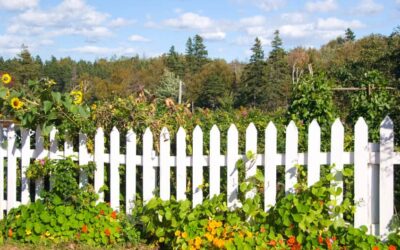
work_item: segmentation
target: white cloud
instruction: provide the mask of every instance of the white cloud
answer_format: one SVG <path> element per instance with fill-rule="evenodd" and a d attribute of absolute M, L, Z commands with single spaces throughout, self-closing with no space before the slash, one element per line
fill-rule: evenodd
<path fill-rule="evenodd" d="M 240 3 L 245 4 L 249 4 L 249 3 L 265 11 L 270 11 L 279 9 L 285 6 L 286 4 L 286 0 L 236 0 L 234 1 Z"/>
<path fill-rule="evenodd" d="M 137 42 L 148 42 L 151 40 L 140 35 L 131 35 L 129 38 L 130 41 Z"/>
<path fill-rule="evenodd" d="M 286 23 L 303 23 L 305 20 L 306 19 L 304 14 L 300 12 L 293 12 L 289 13 L 284 13 L 280 16 L 282 20 Z"/>
<path fill-rule="evenodd" d="M 248 26 L 258 26 L 265 25 L 266 23 L 266 18 L 264 16 L 260 16 L 258 15 L 256 16 L 248 17 L 240 19 L 239 22 L 240 25 L 243 26 L 247 27 Z"/>
<path fill-rule="evenodd" d="M 353 10 L 353 13 L 357 14 L 370 15 L 378 13 L 382 11 L 383 11 L 384 7 L 383 5 L 376 3 L 372 0 L 362 0 L 358 6 Z M 400 2 L 399 0 L 397 1 Z"/>
<path fill-rule="evenodd" d="M 182 14 L 177 18 L 168 19 L 163 22 L 166 26 L 168 26 L 181 29 L 205 29 L 209 28 L 213 26 L 213 21 L 208 17 L 199 15 L 199 14 L 194 13 L 190 12 L 187 12 Z"/>
<path fill-rule="evenodd" d="M 116 28 L 126 26 L 135 22 L 134 20 L 129 20 L 122 18 L 119 17 L 110 21 L 108 26 L 112 28 Z"/>
<path fill-rule="evenodd" d="M 64 51 L 71 52 L 77 52 L 87 54 L 99 55 L 104 56 L 109 56 L 114 54 L 117 55 L 131 55 L 137 53 L 137 51 L 133 48 L 127 47 L 129 48 L 123 47 L 119 47 L 115 48 L 96 46 L 82 46 L 84 47 L 79 47 L 68 49 L 64 49 Z"/>
<path fill-rule="evenodd" d="M 221 31 L 216 31 L 214 32 L 208 32 L 200 33 L 200 36 L 204 38 L 206 40 L 213 41 L 224 40 L 226 36 L 226 33 Z"/>
<path fill-rule="evenodd" d="M 310 11 L 311 12 L 325 12 L 332 11 L 338 8 L 335 0 L 321 0 L 319 1 L 306 2 L 306 10 Z"/>
<path fill-rule="evenodd" d="M 365 26 L 358 20 L 354 20 L 348 21 L 336 18 L 330 17 L 331 18 L 322 19 L 318 19 L 317 24 L 317 28 L 323 30 L 343 30 L 343 31 L 347 28 L 351 28 L 355 29 L 356 28 L 361 28 Z"/>
<path fill-rule="evenodd" d="M 0 0 L 0 9 L 15 10 L 22 10 L 36 7 L 38 5 L 39 1 L 40 0 Z"/>
<path fill-rule="evenodd" d="M 313 24 L 309 23 L 305 24 L 294 24 L 284 25 L 279 28 L 280 34 L 283 36 L 295 38 L 301 38 L 309 36 L 312 34 L 315 28 Z"/>

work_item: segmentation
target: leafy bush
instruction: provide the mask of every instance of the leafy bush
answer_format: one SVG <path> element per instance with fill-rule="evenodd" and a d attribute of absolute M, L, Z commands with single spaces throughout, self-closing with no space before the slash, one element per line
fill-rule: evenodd
<path fill-rule="evenodd" d="M 133 227 L 126 216 L 115 211 L 106 203 L 96 203 L 97 196 L 90 185 L 79 188 L 76 179 L 76 174 L 79 167 L 70 159 L 56 161 L 40 160 L 30 166 L 28 170 L 28 176 L 33 179 L 46 177 L 51 172 L 50 182 L 52 187 L 51 191 L 43 191 L 41 195 L 43 199 L 27 205 L 22 205 L 11 210 L 3 222 L 4 226 L 1 232 L 4 237 L 14 241 L 26 243 L 43 244 L 57 243 L 74 241 L 84 243 L 93 246 L 102 246 L 126 243 L 137 243 L 139 239 L 139 234 Z"/>

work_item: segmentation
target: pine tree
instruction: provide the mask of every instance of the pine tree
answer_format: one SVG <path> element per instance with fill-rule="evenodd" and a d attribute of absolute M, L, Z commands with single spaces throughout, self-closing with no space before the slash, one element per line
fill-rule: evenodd
<path fill-rule="evenodd" d="M 282 40 L 279 35 L 279 30 L 276 30 L 274 33 L 274 38 L 271 43 L 272 50 L 270 53 L 269 58 L 271 59 L 275 58 L 279 58 L 283 56 L 285 53 L 284 49 L 282 48 L 283 44 Z"/>
<path fill-rule="evenodd" d="M 244 106 L 249 105 L 253 107 L 257 106 L 261 106 L 265 101 L 265 94 L 263 90 L 266 83 L 265 70 L 264 52 L 262 48 L 261 42 L 257 37 L 253 46 L 251 49 L 253 53 L 250 59 L 250 62 L 246 66 L 242 75 L 240 85 L 238 89 L 239 91 L 236 102 L 237 105 L 242 105 Z"/>
<path fill-rule="evenodd" d="M 351 41 L 355 41 L 356 36 L 355 35 L 353 31 L 349 28 L 348 27 L 345 31 L 345 38 L 344 38 L 346 42 Z"/>
<path fill-rule="evenodd" d="M 184 74 L 184 66 L 183 61 L 180 55 L 175 51 L 175 47 L 173 46 L 172 45 L 166 57 L 166 65 L 170 71 L 172 71 L 177 76 L 181 78 L 183 78 Z"/>

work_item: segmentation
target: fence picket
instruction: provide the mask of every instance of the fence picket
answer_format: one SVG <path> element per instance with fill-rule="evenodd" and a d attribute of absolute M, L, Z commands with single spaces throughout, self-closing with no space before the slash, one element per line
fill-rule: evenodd
<path fill-rule="evenodd" d="M 203 190 L 202 192 L 203 184 L 203 157 L 203 133 L 200 127 L 196 126 L 193 132 L 193 144 L 192 149 L 193 147 L 192 166 L 192 195 L 193 193 L 192 202 L 194 208 L 197 205 L 202 203 L 203 199 Z"/>
<path fill-rule="evenodd" d="M 151 131 L 150 128 L 146 128 L 145 132 L 143 136 L 143 192 L 143 202 L 146 204 L 149 200 L 153 198 L 156 184 L 156 172 L 152 162 L 153 144 L 153 136 Z"/>
<path fill-rule="evenodd" d="M 265 153 L 264 160 L 265 158 L 264 167 L 264 176 L 265 180 L 264 197 L 264 211 L 268 211 L 270 207 L 275 205 L 276 201 L 276 191 L 277 191 L 276 187 L 277 183 L 276 161 L 277 153 L 277 131 L 275 125 L 270 121 L 265 131 L 265 150 L 264 155 Z"/>
<path fill-rule="evenodd" d="M 380 157 L 379 180 L 379 235 L 386 237 L 389 231 L 389 225 L 394 213 L 394 168 L 393 164 L 394 150 L 394 140 L 393 123 L 391 119 L 387 116 L 382 122 L 380 126 Z"/>
<path fill-rule="evenodd" d="M 238 173 L 236 165 L 238 158 L 238 131 L 235 125 L 231 124 L 228 130 L 227 135 L 227 193 L 227 204 L 229 209 L 234 209 L 240 206 L 238 199 Z"/>
<path fill-rule="evenodd" d="M 22 204 L 26 204 L 28 203 L 30 199 L 29 194 L 30 196 L 29 189 L 29 180 L 26 175 L 27 168 L 29 167 L 30 163 L 30 131 L 31 130 L 22 128 L 21 131 L 21 202 Z"/>
<path fill-rule="evenodd" d="M 221 194 L 220 193 L 220 132 L 217 126 L 215 125 L 211 128 L 210 135 L 210 151 L 209 149 L 210 154 L 209 167 L 210 171 L 209 175 L 210 179 L 209 181 L 210 189 L 210 200 L 213 196 Z"/>
<path fill-rule="evenodd" d="M 17 179 L 17 173 L 16 150 L 16 136 L 15 125 L 11 124 L 7 132 L 7 212 L 9 212 L 12 208 L 16 207 L 17 199 L 16 201 L 17 195 L 17 185 L 16 187 Z"/>
<path fill-rule="evenodd" d="M 317 121 L 314 119 L 311 123 L 308 129 L 308 148 L 307 171 L 308 176 L 307 180 L 309 188 L 312 185 L 320 180 L 320 156 L 321 134 L 321 130 L 319 125 Z"/>
<path fill-rule="evenodd" d="M 68 135 L 66 135 L 66 138 L 64 144 L 64 156 L 65 158 L 73 156 L 73 143 L 72 136 Z"/>
<path fill-rule="evenodd" d="M 36 160 L 44 159 L 46 156 L 44 153 L 44 138 L 42 135 L 42 133 L 40 127 L 38 126 L 35 133 L 35 152 Z M 35 200 L 39 199 L 40 198 L 39 195 L 41 191 L 44 187 L 44 182 L 43 178 L 38 178 L 35 182 Z"/>
<path fill-rule="evenodd" d="M 0 124 L 0 180 L 4 180 L 5 179 L 4 170 L 4 160 L 6 157 L 6 150 L 4 144 L 5 146 L 6 139 L 4 135 L 4 131 L 2 126 Z M 5 190 L 4 189 L 4 181 L 0 181 L 0 220 L 2 220 L 4 215 L 4 210 L 6 207 L 6 205 L 4 199 Z"/>
<path fill-rule="evenodd" d="M 296 165 L 298 162 L 298 130 L 294 122 L 292 120 L 287 127 L 286 132 L 286 141 L 285 148 L 286 146 L 285 163 L 285 193 L 294 193 L 294 187 L 297 182 L 297 172 Z"/>
<path fill-rule="evenodd" d="M 170 199 L 170 165 L 169 161 L 170 155 L 170 135 L 168 129 L 164 127 L 161 131 L 160 136 L 160 156 L 159 160 L 160 172 L 160 198 L 164 200 L 166 200 Z"/>
<path fill-rule="evenodd" d="M 110 203 L 111 207 L 115 210 L 119 210 L 120 204 L 119 198 L 120 194 L 120 179 L 119 170 L 120 162 L 119 164 L 120 144 L 120 134 L 116 127 L 113 127 L 113 128 L 110 135 Z"/>
<path fill-rule="evenodd" d="M 135 204 L 136 192 L 136 139 L 136 135 L 131 128 L 127 133 L 126 138 L 126 171 L 125 176 L 126 180 L 126 214 L 131 214 Z"/>
<path fill-rule="evenodd" d="M 80 132 L 79 135 L 79 154 L 78 158 L 79 164 L 80 166 L 87 165 L 89 161 L 87 145 L 87 135 Z M 88 177 L 86 171 L 85 171 L 81 169 L 80 174 L 80 178 L 79 176 L 80 184 L 79 182 L 80 187 L 82 187 L 88 184 Z"/>
<path fill-rule="evenodd" d="M 245 170 L 246 168 L 246 179 L 250 178 L 256 175 L 257 167 L 256 163 L 257 151 L 257 130 L 254 124 L 255 123 L 250 123 L 246 130 L 246 146 L 245 150 L 246 152 L 246 157 L 247 157 L 251 155 L 253 157 L 250 159 L 246 159 Z M 253 189 L 247 192 L 245 196 L 247 197 L 245 198 L 252 198 L 254 197 L 256 193 L 256 189 L 254 187 Z"/>
<path fill-rule="evenodd" d="M 50 142 L 49 159 L 56 159 L 57 155 L 58 146 L 58 142 L 56 137 L 57 129 L 54 127 L 53 127 L 50 132 L 49 137 Z M 53 180 L 50 175 L 50 188 L 52 188 L 53 184 Z"/>
<path fill-rule="evenodd" d="M 343 177 L 342 173 L 343 169 L 343 160 L 344 138 L 344 128 L 339 118 L 337 118 L 333 124 L 331 128 L 331 157 L 330 161 L 331 165 L 334 165 L 332 172 L 335 177 L 335 181 L 332 181 L 332 185 L 336 187 L 340 187 L 343 191 Z M 343 192 L 339 195 L 335 197 L 337 204 L 341 204 L 343 199 Z"/>
<path fill-rule="evenodd" d="M 186 194 L 185 196 L 186 188 L 186 135 L 185 130 L 181 127 L 180 126 L 176 135 L 176 150 L 177 154 L 176 159 L 176 171 L 177 183 L 176 192 L 177 192 L 176 196 L 178 201 L 186 199 Z"/>
<path fill-rule="evenodd" d="M 359 227 L 363 225 L 367 226 L 369 231 L 371 230 L 370 226 L 371 222 L 370 220 L 371 212 L 371 201 L 369 192 L 371 183 L 369 178 L 368 173 L 370 166 L 368 166 L 368 128 L 366 123 L 363 118 L 359 118 L 355 126 L 354 153 L 354 198 L 356 206 L 356 210 L 354 216 L 354 226 Z"/>
<path fill-rule="evenodd" d="M 94 175 L 94 187 L 95 191 L 99 196 L 99 200 L 98 198 L 99 203 L 104 201 L 104 190 L 103 192 L 102 188 L 104 185 L 104 132 L 102 128 L 98 128 L 96 131 L 95 137 L 94 154 L 94 160 L 96 167 Z"/>

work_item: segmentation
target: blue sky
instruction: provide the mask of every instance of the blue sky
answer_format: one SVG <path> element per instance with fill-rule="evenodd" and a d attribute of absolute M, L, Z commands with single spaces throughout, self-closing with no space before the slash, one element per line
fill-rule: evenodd
<path fill-rule="evenodd" d="M 297 46 L 317 48 L 331 39 L 343 34 L 346 28 L 350 27 L 358 37 L 374 33 L 389 35 L 400 22 L 400 0 L 358 0 L 352 1 L 334 0 L 160 0 L 109 0 L 0 0 L 0 56 L 7 58 L 12 57 L 20 52 L 22 44 L 26 45 L 33 55 L 38 55 L 47 60 L 52 54 L 58 58 L 69 56 L 75 59 L 94 60 L 100 58 L 110 58 L 114 56 L 129 56 L 136 55 L 148 57 L 157 56 L 167 52 L 172 44 L 180 52 L 184 53 L 186 40 L 197 33 L 204 37 L 210 58 L 222 58 L 228 61 L 236 59 L 246 62 L 250 55 L 250 49 L 256 36 L 260 38 L 267 53 L 270 49 L 270 44 L 274 30 L 279 29 L 286 49 L 291 49 Z"/>

